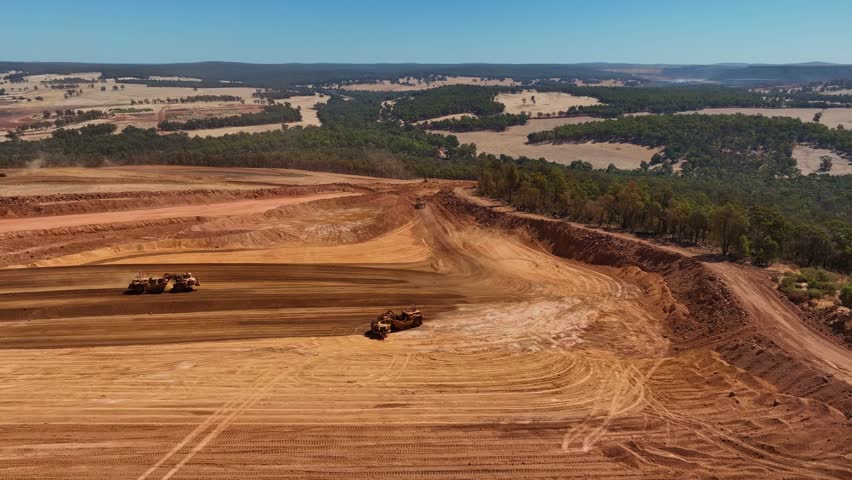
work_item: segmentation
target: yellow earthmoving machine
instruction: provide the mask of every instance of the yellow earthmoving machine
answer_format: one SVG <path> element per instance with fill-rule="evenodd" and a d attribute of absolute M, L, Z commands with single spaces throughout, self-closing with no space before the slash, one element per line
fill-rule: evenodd
<path fill-rule="evenodd" d="M 171 274 L 167 273 L 161 276 L 157 277 L 149 275 L 147 277 L 140 274 L 130 282 L 125 293 L 130 294 L 159 294 L 164 292 L 169 284 L 172 283 L 172 287 L 170 291 L 174 293 L 194 291 L 201 284 L 190 272 L 180 274 Z"/>
<path fill-rule="evenodd" d="M 184 272 L 186 273 L 173 275 L 170 277 L 174 280 L 174 284 L 171 290 L 173 293 L 194 291 L 196 287 L 200 286 L 200 282 L 189 272 Z"/>
<path fill-rule="evenodd" d="M 426 206 L 426 204 L 422 198 L 418 197 L 416 200 L 415 204 L 415 208 L 418 209 L 424 209 Z"/>
<path fill-rule="evenodd" d="M 397 314 L 391 310 L 377 316 L 375 320 L 371 322 L 371 328 L 368 333 L 371 337 L 383 340 L 392 332 L 418 327 L 422 324 L 423 316 L 421 312 L 415 305 L 410 308 L 401 310 L 401 314 Z"/>
<path fill-rule="evenodd" d="M 165 289 L 169 281 L 168 274 L 158 277 L 149 275 L 146 277 L 139 273 L 136 278 L 132 279 L 129 285 L 128 285 L 126 293 L 131 294 L 144 294 L 142 293 L 157 294 L 162 293 Z"/>

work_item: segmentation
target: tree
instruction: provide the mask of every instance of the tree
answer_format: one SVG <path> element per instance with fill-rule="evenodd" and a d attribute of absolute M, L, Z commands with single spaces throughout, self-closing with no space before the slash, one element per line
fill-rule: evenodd
<path fill-rule="evenodd" d="M 753 264 L 759 266 L 767 266 L 781 255 L 782 243 L 787 234 L 787 225 L 782 215 L 774 208 L 754 206 L 749 209 L 748 217 L 749 221 L 748 235 Z"/>
<path fill-rule="evenodd" d="M 593 170 L 593 166 L 588 162 L 581 160 L 573 160 L 569 166 L 570 169 L 577 170 L 589 171 Z"/>
<path fill-rule="evenodd" d="M 744 213 L 740 208 L 729 203 L 715 208 L 714 207 L 711 218 L 712 231 L 720 246 L 722 255 L 728 255 L 733 245 L 739 240 L 740 236 L 744 235 L 748 226 L 748 219 Z"/>
<path fill-rule="evenodd" d="M 520 175 L 516 166 L 512 163 L 505 168 L 504 173 L 504 180 L 505 186 L 508 191 L 508 200 L 511 204 L 513 196 L 513 193 L 518 187 L 520 183 Z"/>
<path fill-rule="evenodd" d="M 736 254 L 742 257 L 746 257 L 751 255 L 751 250 L 750 243 L 748 237 L 744 234 L 742 234 L 738 237 L 735 249 Z"/>
<path fill-rule="evenodd" d="M 645 202 L 644 193 L 639 185 L 634 181 L 629 181 L 615 192 L 613 196 L 614 200 L 611 205 L 612 211 L 616 217 L 621 219 L 621 229 L 632 230 L 637 224 Z"/>
<path fill-rule="evenodd" d="M 820 156 L 820 165 L 817 171 L 820 173 L 828 173 L 831 169 L 833 165 L 833 160 L 831 156 L 827 155 Z"/>

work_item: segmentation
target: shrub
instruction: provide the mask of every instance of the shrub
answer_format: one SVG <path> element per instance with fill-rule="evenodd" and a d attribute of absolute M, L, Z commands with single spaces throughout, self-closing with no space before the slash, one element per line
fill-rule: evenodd
<path fill-rule="evenodd" d="M 848 308 L 852 308 L 852 284 L 845 284 L 841 290 L 840 295 L 840 300 L 842 305 Z"/>

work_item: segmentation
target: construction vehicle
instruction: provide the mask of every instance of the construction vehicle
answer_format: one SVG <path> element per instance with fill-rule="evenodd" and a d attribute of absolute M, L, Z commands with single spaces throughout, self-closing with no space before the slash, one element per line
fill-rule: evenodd
<path fill-rule="evenodd" d="M 383 340 L 392 332 L 418 327 L 422 324 L 423 316 L 421 312 L 415 305 L 408 309 L 403 309 L 399 315 L 391 310 L 379 315 L 371 324 L 371 328 L 367 335 Z"/>
<path fill-rule="evenodd" d="M 159 277 L 149 275 L 146 277 L 139 273 L 136 278 L 132 279 L 127 288 L 126 293 L 131 294 L 159 294 L 164 292 L 169 284 L 172 283 L 172 287 L 170 291 L 174 293 L 193 291 L 200 283 L 190 272 L 182 274 L 171 274 L 167 273 Z"/>
<path fill-rule="evenodd" d="M 427 206 L 421 197 L 416 198 L 415 207 L 417 209 L 423 209 Z"/>
<path fill-rule="evenodd" d="M 4 172 L 0 172 L 0 177 L 5 177 L 8 175 Z"/>
<path fill-rule="evenodd" d="M 175 281 L 171 290 L 173 293 L 194 291 L 196 286 L 200 286 L 200 283 L 191 273 L 187 272 L 186 273 L 173 275 L 170 277 Z"/>
<path fill-rule="evenodd" d="M 139 273 L 136 278 L 132 279 L 127 289 L 127 293 L 134 294 L 141 294 L 145 293 L 152 294 L 158 294 L 163 292 L 168 284 L 169 279 L 165 276 L 157 277 L 152 276 L 144 277 Z"/>

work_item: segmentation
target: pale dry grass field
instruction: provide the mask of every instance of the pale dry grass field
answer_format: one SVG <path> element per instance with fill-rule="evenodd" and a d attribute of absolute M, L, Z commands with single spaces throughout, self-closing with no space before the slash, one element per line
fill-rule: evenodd
<path fill-rule="evenodd" d="M 760 108 L 747 108 L 733 107 L 731 108 L 709 108 L 696 111 L 682 112 L 682 114 L 698 113 L 703 114 L 734 114 L 739 113 L 747 115 L 761 115 L 769 117 L 786 117 L 797 118 L 804 122 L 811 122 L 815 114 L 819 112 L 823 113 L 820 123 L 834 129 L 839 125 L 843 125 L 846 130 L 852 129 L 852 108 L 833 108 L 829 109 L 807 108 L 782 108 L 778 109 Z"/>
<path fill-rule="evenodd" d="M 94 81 L 100 78 L 102 74 L 99 72 L 79 72 L 81 73 L 63 74 L 51 74 L 29 75 L 25 77 L 26 83 L 36 83 L 44 81 L 58 80 L 66 78 L 80 78 Z"/>
<path fill-rule="evenodd" d="M 436 122 L 445 120 L 458 119 L 464 117 L 477 117 L 477 115 L 470 113 L 461 113 L 457 114 L 453 114 L 437 117 L 419 121 L 412 122 L 417 125 L 423 124 L 429 122 Z"/>
<path fill-rule="evenodd" d="M 502 93 L 496 96 L 496 101 L 506 106 L 505 113 L 517 114 L 525 112 L 534 116 L 538 113 L 547 114 L 558 114 L 558 112 L 563 112 L 574 106 L 588 106 L 601 104 L 598 100 L 592 97 L 576 96 L 570 94 L 557 92 L 539 92 L 532 90 L 526 90 L 520 93 Z M 532 97 L 535 97 L 535 104 L 532 103 Z"/>
<path fill-rule="evenodd" d="M 288 128 L 313 126 L 320 127 L 321 123 L 317 115 L 316 104 L 326 104 L 330 97 L 326 95 L 316 94 L 312 96 L 298 96 L 287 99 L 277 100 L 279 104 L 289 103 L 294 107 L 301 107 L 302 121 L 288 123 Z M 191 137 L 216 137 L 230 134 L 245 133 L 254 133 L 279 130 L 282 129 L 282 124 L 278 123 L 271 124 L 205 129 L 186 131 Z"/>
<path fill-rule="evenodd" d="M 67 110 L 102 110 L 134 108 L 151 110 L 150 112 L 122 113 L 110 118 L 69 125 L 64 128 L 71 129 L 99 123 L 111 123 L 116 125 L 119 132 L 129 125 L 141 128 L 155 128 L 159 122 L 169 118 L 169 109 L 180 109 L 192 118 L 197 111 L 199 116 L 206 116 L 211 110 L 216 112 L 216 116 L 239 115 L 248 106 L 252 105 L 255 88 L 243 87 L 205 88 L 175 87 L 148 87 L 144 85 L 117 82 L 111 79 L 103 83 L 95 81 L 93 89 L 87 84 L 80 84 L 77 88 L 83 90 L 82 94 L 65 98 L 65 90 L 51 89 L 39 82 L 58 78 L 75 77 L 97 80 L 101 73 L 93 72 L 80 74 L 58 75 L 42 75 L 27 77 L 28 81 L 4 86 L 12 96 L 31 100 L 0 102 L 0 136 L 5 142 L 5 133 L 14 129 L 19 125 L 42 121 L 44 111 Z M 328 96 L 300 96 L 278 101 L 302 108 L 303 120 L 290 126 L 320 126 L 314 105 L 328 102 Z M 243 98 L 245 105 L 235 102 L 197 102 L 181 104 L 151 104 L 131 105 L 132 101 L 141 102 L 147 100 L 188 97 L 202 95 L 229 95 Z M 280 124 L 260 126 L 238 127 L 193 132 L 192 136 L 217 136 L 231 133 L 264 131 L 280 128 Z M 20 137 L 25 140 L 38 140 L 49 137 L 55 129 L 28 132 Z M 192 81 L 191 79 L 171 77 L 159 79 Z"/>
<path fill-rule="evenodd" d="M 510 79 L 497 80 L 495 79 L 485 79 L 474 77 L 463 77 L 447 77 L 447 80 L 436 81 L 427 83 L 414 78 L 404 79 L 400 79 L 400 82 L 410 83 L 413 85 L 404 85 L 400 83 L 393 83 L 389 81 L 383 81 L 376 83 L 365 83 L 346 85 L 339 87 L 344 90 L 359 91 L 392 91 L 396 92 L 405 91 L 416 91 L 450 85 L 469 85 L 492 86 L 516 86 L 520 84 Z"/>
<path fill-rule="evenodd" d="M 31 101 L 4 105 L 0 105 L 0 111 L 7 109 L 32 109 L 36 111 L 61 109 L 114 108 L 131 106 L 131 99 L 136 101 L 185 97 L 203 95 L 231 95 L 243 98 L 247 103 L 251 103 L 255 88 L 241 87 L 208 88 L 170 87 L 150 87 L 138 84 L 125 84 L 109 79 L 105 83 L 95 82 L 95 88 L 90 88 L 88 84 L 81 84 L 77 87 L 82 90 L 84 94 L 64 98 L 65 90 L 47 88 L 38 82 L 31 81 L 6 86 L 7 94 L 31 99 Z M 145 105 L 154 109 L 158 105 Z M 119 86 L 119 90 L 112 90 L 115 85 Z M 40 95 L 44 100 L 35 100 Z M 101 91 L 101 87 L 106 87 L 106 91 Z M 38 91 L 33 87 L 39 87 Z"/>
<path fill-rule="evenodd" d="M 569 118 L 529 119 L 526 125 L 509 127 L 504 132 L 483 131 L 454 133 L 461 143 L 475 143 L 478 151 L 498 155 L 503 154 L 516 157 L 523 156 L 534 158 L 542 158 L 559 163 L 568 164 L 576 160 L 582 160 L 590 163 L 596 168 L 606 168 L 610 163 L 621 169 L 637 169 L 642 161 L 650 161 L 651 157 L 660 150 L 629 144 L 601 143 L 555 144 L 545 144 L 533 145 L 527 144 L 527 134 L 551 129 L 561 125 L 582 123 L 601 119 L 590 117 L 571 117 Z"/>
<path fill-rule="evenodd" d="M 801 145 L 796 145 L 793 150 L 793 157 L 796 159 L 798 168 L 806 175 L 817 171 L 820 165 L 821 157 L 826 155 L 832 158 L 832 167 L 828 174 L 831 175 L 847 175 L 852 174 L 852 162 L 842 158 L 836 153 L 825 149 L 818 149 Z"/>

